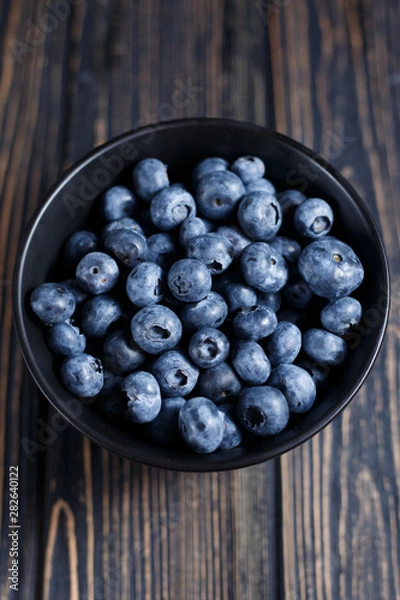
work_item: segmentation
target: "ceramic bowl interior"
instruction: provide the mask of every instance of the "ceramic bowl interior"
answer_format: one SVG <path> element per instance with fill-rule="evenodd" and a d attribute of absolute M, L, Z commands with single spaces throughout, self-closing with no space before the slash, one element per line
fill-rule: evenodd
<path fill-rule="evenodd" d="M 114 139 L 93 151 L 72 167 L 47 194 L 27 228 L 16 264 L 13 286 L 14 318 L 24 358 L 32 375 L 42 392 L 56 409 L 74 426 L 93 441 L 128 458 L 153 466 L 192 471 L 210 471 L 244 467 L 276 457 L 302 443 L 326 426 L 350 401 L 363 383 L 372 366 L 381 345 L 386 326 L 389 306 L 389 279 L 387 261 L 380 235 L 368 208 L 347 181 L 315 153 L 283 135 L 246 123 L 225 120 L 193 119 L 159 124 L 131 132 Z M 351 245 L 365 266 L 365 280 L 354 295 L 361 301 L 364 311 L 361 327 L 354 332 L 348 357 L 319 393 L 316 403 L 308 413 L 291 419 L 288 427 L 279 435 L 269 438 L 259 438 L 233 450 L 197 455 L 185 450 L 168 450 L 160 448 L 141 438 L 136 432 L 105 419 L 94 408 L 93 402 L 83 402 L 66 391 L 58 379 L 54 359 L 46 344 L 41 326 L 32 314 L 29 305 L 29 295 L 36 286 L 46 281 L 57 280 L 56 259 L 64 242 L 74 231 L 88 226 L 94 201 L 103 191 L 115 183 L 130 183 L 133 165 L 144 157 L 156 157 L 168 164 L 171 181 L 187 181 L 189 172 L 199 160 L 211 156 L 221 156 L 230 161 L 247 154 L 260 156 L 267 165 L 266 176 L 273 181 L 278 190 L 290 188 L 301 189 L 308 197 L 322 197 L 332 204 L 335 216 L 334 235 Z"/>

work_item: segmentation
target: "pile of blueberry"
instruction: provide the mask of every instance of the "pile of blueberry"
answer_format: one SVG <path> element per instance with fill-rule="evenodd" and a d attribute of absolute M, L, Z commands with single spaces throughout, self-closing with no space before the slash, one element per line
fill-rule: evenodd
<path fill-rule="evenodd" d="M 279 434 L 292 416 L 309 410 L 315 401 L 317 389 L 332 368 L 347 357 L 346 335 L 362 318 L 362 306 L 351 294 L 361 284 L 364 275 L 363 266 L 351 247 L 330 234 L 335 219 L 330 205 L 321 198 L 309 198 L 292 188 L 279 193 L 265 176 L 265 164 L 257 157 L 245 156 L 230 165 L 222 158 L 207 158 L 194 166 L 190 186 L 170 182 L 166 165 L 154 157 L 140 161 L 133 170 L 133 189 L 117 184 L 96 200 L 100 226 L 96 231 L 78 230 L 66 241 L 59 260 L 68 276 L 64 281 L 39 285 L 30 296 L 31 308 L 46 326 L 45 334 L 50 349 L 60 357 L 59 373 L 66 390 L 81 398 L 94 398 L 94 406 L 105 415 L 138 423 L 147 439 L 164 446 L 180 444 L 198 453 L 234 448 L 253 435 L 268 436 Z"/>

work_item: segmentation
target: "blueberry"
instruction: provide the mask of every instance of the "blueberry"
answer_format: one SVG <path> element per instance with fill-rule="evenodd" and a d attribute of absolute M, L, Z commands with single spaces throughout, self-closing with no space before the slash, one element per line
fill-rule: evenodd
<path fill-rule="evenodd" d="M 87 254 L 99 250 L 99 241 L 98 237 L 94 232 L 83 230 L 79 230 L 71 235 L 65 243 L 61 252 L 61 258 L 65 266 L 70 269 L 75 270 L 80 260 Z"/>
<path fill-rule="evenodd" d="M 160 233 L 156 233 L 148 237 L 147 241 L 149 252 L 151 259 L 158 264 L 164 269 L 169 269 L 175 261 L 181 257 L 181 250 L 174 236 L 171 233 L 164 232 Z"/>
<path fill-rule="evenodd" d="M 103 194 L 100 200 L 100 212 L 106 222 L 115 221 L 127 217 L 131 217 L 137 205 L 137 200 L 133 193 L 128 188 L 118 185 L 110 188 Z"/>
<path fill-rule="evenodd" d="M 209 232 L 211 228 L 211 224 L 205 219 L 195 216 L 191 216 L 185 220 L 182 224 L 180 228 L 179 235 L 180 243 L 185 249 L 191 239 Z"/>
<path fill-rule="evenodd" d="M 105 239 L 104 244 L 106 250 L 122 263 L 125 267 L 133 268 L 138 262 L 146 260 L 149 258 L 149 251 L 146 239 L 142 234 L 132 230 L 124 229 L 119 229 L 110 232 Z"/>
<path fill-rule="evenodd" d="M 256 341 L 238 341 L 234 347 L 231 358 L 233 367 L 237 373 L 245 383 L 253 385 L 260 385 L 266 382 L 270 374 L 271 370 L 270 362 L 263 349 Z"/>
<path fill-rule="evenodd" d="M 329 204 L 324 200 L 317 198 L 310 198 L 298 206 L 294 212 L 293 221 L 296 230 L 302 235 L 316 239 L 321 237 L 327 235 L 332 227 L 334 219 L 333 212 Z"/>
<path fill-rule="evenodd" d="M 30 297 L 30 304 L 33 310 L 39 318 L 46 324 L 53 324 L 66 321 L 71 317 L 75 310 L 76 302 L 74 295 L 66 286 L 58 283 L 44 283 L 35 288 Z"/>
<path fill-rule="evenodd" d="M 276 192 L 275 186 L 268 180 L 264 178 L 261 178 L 250 182 L 246 184 L 246 193 L 256 191 L 264 191 L 275 196 Z"/>
<path fill-rule="evenodd" d="M 141 307 L 148 306 L 160 302 L 164 296 L 165 284 L 165 277 L 162 268 L 157 264 L 153 262 L 149 262 L 145 261 L 135 266 L 130 273 L 126 282 L 126 291 L 129 298 L 134 305 Z"/>
<path fill-rule="evenodd" d="M 143 363 L 146 357 L 144 353 L 135 343 L 132 339 L 128 331 L 120 329 L 109 334 L 106 338 L 103 345 L 103 363 L 108 367 L 116 374 L 132 373 L 137 367 Z"/>
<path fill-rule="evenodd" d="M 131 327 L 132 337 L 139 347 L 151 354 L 158 354 L 174 348 L 180 341 L 182 334 L 182 325 L 178 317 L 172 310 L 165 306 L 159 305 L 152 305 L 154 306 L 145 307 L 138 311 L 131 320 Z"/>
<path fill-rule="evenodd" d="M 66 356 L 83 353 L 85 351 L 86 343 L 86 338 L 75 325 L 70 322 L 64 322 L 60 323 L 56 323 L 49 328 L 46 333 L 46 339 L 50 348 L 54 353 Z"/>
<path fill-rule="evenodd" d="M 179 429 L 182 437 L 189 448 L 198 453 L 204 454 L 215 451 L 219 446 L 223 438 L 223 417 L 219 410 L 211 400 L 205 397 L 195 397 L 187 401 L 181 408 L 179 412 Z"/>
<path fill-rule="evenodd" d="M 263 386 L 252 386 L 244 388 L 241 393 L 237 407 L 237 413 L 238 419 L 242 426 L 248 431 L 257 436 L 269 436 L 279 434 L 286 426 L 289 419 L 289 408 L 285 396 L 276 388 L 265 385 Z"/>
<path fill-rule="evenodd" d="M 277 327 L 268 340 L 266 348 L 269 359 L 272 365 L 275 366 L 282 364 L 291 364 L 296 358 L 300 351 L 302 343 L 302 338 L 300 329 L 294 324 L 292 322 L 284 321 L 280 321 Z"/>
<path fill-rule="evenodd" d="M 233 247 L 233 257 L 235 258 L 239 256 L 244 248 L 251 243 L 251 240 L 246 236 L 243 233 L 239 228 L 233 225 L 222 225 L 217 228 L 216 233 L 221 235 L 225 237 L 232 243 Z"/>
<path fill-rule="evenodd" d="M 307 199 L 305 195 L 301 192 L 297 190 L 292 189 L 288 189 L 278 194 L 278 200 L 280 204 L 282 211 L 283 217 L 285 221 L 289 219 L 293 214 L 296 208 Z"/>
<path fill-rule="evenodd" d="M 199 182 L 204 176 L 209 175 L 217 171 L 227 171 L 229 164 L 225 159 L 218 157 L 209 157 L 199 162 L 194 168 L 192 172 L 192 189 L 195 190 Z"/>
<path fill-rule="evenodd" d="M 85 301 L 88 297 L 88 293 L 83 290 L 79 284 L 78 280 L 75 278 L 70 278 L 60 282 L 60 285 L 66 287 L 70 291 L 71 291 L 75 298 L 76 304 L 78 305 Z"/>
<path fill-rule="evenodd" d="M 161 407 L 161 398 L 160 389 L 157 381 L 153 375 L 145 371 L 137 371 L 125 377 L 121 390 L 123 395 L 127 400 L 127 415 L 129 419 L 136 423 L 146 423 L 151 421 L 159 414 Z"/>
<path fill-rule="evenodd" d="M 362 316 L 362 307 L 359 301 L 354 298 L 346 296 L 346 297 L 330 302 L 322 311 L 320 316 L 323 327 L 327 330 L 333 333 L 341 336 L 347 333 L 358 324 Z"/>
<path fill-rule="evenodd" d="M 242 252 L 240 259 L 242 273 L 248 285 L 255 287 L 257 290 L 265 292 L 277 292 L 285 285 L 288 278 L 288 270 L 285 259 L 275 250 L 268 244 L 264 242 L 254 242 L 245 248 Z"/>
<path fill-rule="evenodd" d="M 217 365 L 224 361 L 228 357 L 230 346 L 227 337 L 219 330 L 214 328 L 206 327 L 195 332 L 190 341 L 188 347 L 189 354 L 193 361 L 201 368 L 206 369 Z"/>
<path fill-rule="evenodd" d="M 225 402 L 235 398 L 241 390 L 241 384 L 237 376 L 231 366 L 227 362 L 223 362 L 215 366 L 201 372 L 198 381 L 198 388 L 200 393 L 217 403 Z"/>
<path fill-rule="evenodd" d="M 69 392 L 79 397 L 92 397 L 97 395 L 100 391 L 103 385 L 103 371 L 101 361 L 91 355 L 84 353 L 71 355 L 65 358 L 61 366 L 60 374 L 62 382 Z"/>
<path fill-rule="evenodd" d="M 234 253 L 234 249 L 232 243 L 225 237 L 216 233 L 207 233 L 191 239 L 187 246 L 187 257 L 196 259 L 204 263 L 207 267 L 211 274 L 218 274 L 224 272 L 230 265 L 233 259 Z"/>
<path fill-rule="evenodd" d="M 199 374 L 199 369 L 189 359 L 184 352 L 176 350 L 171 350 L 163 354 L 154 362 L 152 371 L 159 384 L 163 394 L 169 396 L 186 396 L 193 390 L 197 382 Z"/>
<path fill-rule="evenodd" d="M 289 278 L 283 290 L 283 295 L 288 304 L 293 308 L 299 311 L 302 311 L 307 308 L 314 296 L 314 295 L 309 286 L 301 276 L 296 268 L 292 268 L 289 272 Z"/>
<path fill-rule="evenodd" d="M 271 308 L 274 312 L 278 312 L 281 306 L 282 299 L 281 292 L 258 292 L 256 296 L 256 301 L 252 304 L 255 304 Z"/>
<path fill-rule="evenodd" d="M 245 188 L 240 178 L 230 171 L 217 171 L 203 177 L 198 184 L 195 194 L 198 208 L 205 217 L 213 221 L 221 221 L 232 215 L 238 202 L 245 192 Z"/>
<path fill-rule="evenodd" d="M 257 304 L 257 292 L 251 287 L 239 282 L 228 282 L 224 288 L 223 293 L 225 299 L 230 313 L 232 314 L 240 308 L 253 306 Z"/>
<path fill-rule="evenodd" d="M 85 255 L 78 264 L 76 270 L 76 277 L 81 287 L 90 294 L 99 294 L 110 291 L 117 283 L 119 275 L 119 269 L 117 264 L 113 258 L 107 254 L 102 252 L 92 252 Z"/>
<path fill-rule="evenodd" d="M 150 209 L 150 217 L 155 226 L 162 231 L 169 231 L 181 224 L 188 218 L 195 215 L 196 209 L 196 204 L 192 195 L 179 185 L 172 185 L 163 189 L 151 200 Z"/>
<path fill-rule="evenodd" d="M 364 269 L 359 259 L 352 249 L 345 243 L 331 236 L 327 236 L 311 243 L 303 249 L 299 257 L 298 268 L 301 275 L 315 294 L 333 300 L 350 295 L 362 282 L 364 275 Z"/>
<path fill-rule="evenodd" d="M 133 171 L 133 179 L 134 189 L 138 196 L 144 200 L 150 202 L 153 197 L 161 190 L 169 185 L 169 180 L 166 165 L 156 158 L 147 158 L 138 162 Z"/>
<path fill-rule="evenodd" d="M 282 223 L 282 214 L 280 204 L 275 196 L 263 191 L 256 191 L 246 193 L 240 202 L 238 209 L 238 220 L 242 230 L 251 240 L 266 242 L 274 238 L 279 230 Z"/>
<path fill-rule="evenodd" d="M 234 162 L 231 166 L 230 170 L 236 174 L 242 180 L 245 185 L 258 180 L 262 178 L 265 172 L 265 164 L 260 158 L 252 156 L 243 156 L 234 161 Z"/>
<path fill-rule="evenodd" d="M 289 364 L 283 364 L 273 369 L 270 377 L 268 381 L 269 385 L 277 388 L 284 394 L 290 409 L 293 413 L 302 413 L 308 411 L 314 403 L 316 396 L 316 387 L 314 381 L 309 373 L 305 370 L 295 365 Z"/>
<path fill-rule="evenodd" d="M 152 442 L 165 447 L 173 447 L 177 445 L 180 439 L 178 423 L 179 412 L 181 408 L 186 402 L 184 398 L 177 396 L 175 397 L 163 397 L 162 399 L 160 412 L 153 420 L 146 425 L 146 432 Z"/>
<path fill-rule="evenodd" d="M 82 308 L 80 324 L 84 334 L 90 337 L 99 338 L 104 336 L 107 332 L 112 323 L 116 322 L 122 315 L 122 309 L 118 300 L 112 296 L 105 294 L 101 294 L 90 298 L 86 301 Z"/>
<path fill-rule="evenodd" d="M 103 228 L 101 236 L 102 242 L 104 243 L 106 238 L 108 234 L 114 231 L 125 229 L 144 235 L 143 229 L 141 225 L 137 221 L 133 219 L 128 217 L 123 218 L 109 223 Z"/>
<path fill-rule="evenodd" d="M 232 449 L 240 445 L 243 440 L 243 433 L 237 421 L 236 408 L 233 404 L 225 403 L 218 406 L 218 410 L 224 415 L 223 424 L 223 437 L 219 447 L 219 449 L 224 450 Z"/>
<path fill-rule="evenodd" d="M 256 341 L 265 338 L 273 333 L 277 327 L 278 323 L 277 316 L 269 307 L 255 305 L 251 307 L 243 307 L 238 310 L 233 320 L 233 326 L 235 333 L 238 338 Z"/>
<path fill-rule="evenodd" d="M 276 236 L 270 243 L 271 247 L 282 255 L 291 266 L 296 265 L 301 251 L 301 247 L 299 243 L 295 240 L 282 236 Z"/>
<path fill-rule="evenodd" d="M 179 260 L 173 264 L 168 273 L 168 286 L 175 298 L 184 302 L 196 302 L 206 297 L 210 293 L 212 282 L 212 278 L 209 270 L 205 264 L 195 259 L 188 258 Z"/>
<path fill-rule="evenodd" d="M 345 358 L 347 354 L 347 346 L 345 341 L 337 335 L 318 328 L 313 328 L 306 331 L 303 335 L 303 348 L 305 353 L 313 360 L 321 364 L 332 365 L 340 364 Z"/>
<path fill-rule="evenodd" d="M 188 303 L 183 306 L 180 314 L 183 325 L 190 329 L 200 329 L 204 327 L 211 327 L 218 328 L 226 319 L 228 312 L 228 307 L 223 297 L 219 294 L 211 290 L 208 295 L 204 298 L 195 303 Z"/>

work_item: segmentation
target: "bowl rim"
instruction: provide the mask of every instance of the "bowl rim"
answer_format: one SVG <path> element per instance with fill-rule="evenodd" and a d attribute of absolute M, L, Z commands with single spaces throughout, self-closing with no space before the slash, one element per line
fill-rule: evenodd
<path fill-rule="evenodd" d="M 37 386 L 53 407 L 78 431 L 100 446 L 132 460 L 150 466 L 182 471 L 201 472 L 224 471 L 250 466 L 278 457 L 302 444 L 322 430 L 336 418 L 352 400 L 364 383 L 372 368 L 380 351 L 387 330 L 390 308 L 390 274 L 388 260 L 381 233 L 369 207 L 349 182 L 319 154 L 293 139 L 272 129 L 252 123 L 233 119 L 198 117 L 156 123 L 122 133 L 94 148 L 63 172 L 41 198 L 37 207 L 25 226 L 19 242 L 19 248 L 13 271 L 12 292 L 13 322 L 25 363 Z M 227 451 L 207 456 L 207 461 L 201 460 L 203 455 L 181 454 L 167 458 L 168 450 L 153 446 L 157 451 L 156 457 L 140 449 L 130 452 L 122 444 L 108 438 L 87 423 L 72 419 L 63 409 L 64 401 L 54 397 L 50 386 L 42 375 L 40 367 L 31 349 L 25 325 L 25 309 L 21 291 L 22 287 L 24 267 L 30 242 L 39 223 L 47 208 L 65 185 L 87 165 L 107 151 L 137 136 L 151 132 L 155 133 L 169 129 L 199 127 L 205 125 L 218 128 L 224 127 L 240 129 L 264 135 L 271 139 L 278 141 L 303 154 L 315 162 L 352 197 L 358 208 L 367 222 L 379 255 L 379 261 L 382 266 L 383 292 L 386 298 L 381 326 L 377 332 L 372 355 L 346 397 L 330 411 L 324 419 L 316 422 L 296 437 L 271 449 L 257 450 L 248 454 L 244 453 L 233 458 L 223 458 Z"/>

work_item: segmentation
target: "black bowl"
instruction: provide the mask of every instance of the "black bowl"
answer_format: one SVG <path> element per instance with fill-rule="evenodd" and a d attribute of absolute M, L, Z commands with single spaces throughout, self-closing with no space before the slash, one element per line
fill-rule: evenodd
<path fill-rule="evenodd" d="M 97 148 L 68 170 L 47 195 L 31 221 L 23 239 L 16 265 L 13 284 L 14 320 L 25 361 L 38 386 L 54 407 L 76 428 L 95 442 L 126 457 L 153 466 L 192 471 L 213 471 L 244 467 L 276 457 L 300 444 L 321 430 L 348 404 L 365 380 L 378 354 L 386 328 L 389 308 L 389 277 L 387 259 L 380 235 L 367 206 L 345 179 L 315 153 L 285 136 L 251 124 L 221 119 L 191 119 L 159 124 L 124 134 Z M 171 180 L 184 180 L 196 162 L 208 156 L 221 156 L 230 161 L 247 153 L 261 157 L 267 165 L 266 176 L 276 184 L 278 190 L 292 187 L 304 191 L 307 196 L 322 197 L 331 203 L 335 216 L 334 235 L 351 245 L 365 266 L 365 280 L 355 295 L 362 301 L 364 312 L 362 323 L 352 336 L 349 355 L 344 365 L 336 369 L 309 412 L 292 420 L 283 432 L 275 437 L 254 439 L 234 450 L 220 451 L 207 455 L 197 455 L 185 450 L 166 450 L 152 444 L 103 417 L 93 408 L 93 402 L 83 402 L 66 391 L 59 381 L 54 365 L 54 359 L 46 344 L 41 327 L 29 308 L 29 295 L 36 286 L 57 277 L 54 266 L 61 247 L 71 233 L 84 227 L 92 206 L 98 195 L 115 182 L 129 182 L 133 165 L 144 157 L 156 157 L 168 163 Z"/>

